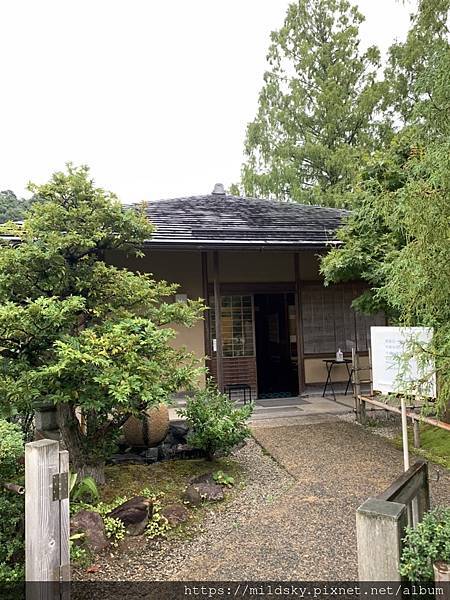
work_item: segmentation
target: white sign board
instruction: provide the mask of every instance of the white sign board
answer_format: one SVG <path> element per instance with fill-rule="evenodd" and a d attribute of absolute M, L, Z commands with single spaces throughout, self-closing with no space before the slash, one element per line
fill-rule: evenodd
<path fill-rule="evenodd" d="M 434 365 L 431 360 L 424 365 L 418 363 L 415 358 L 408 358 L 405 363 L 405 355 L 409 354 L 414 343 L 419 343 L 422 347 L 426 347 L 430 344 L 433 334 L 432 328 L 420 327 L 393 327 L 371 326 L 371 352 L 373 389 L 382 393 L 402 393 L 407 389 L 411 391 L 419 387 L 415 383 L 421 381 L 420 394 L 429 397 L 436 397 L 436 382 Z"/>

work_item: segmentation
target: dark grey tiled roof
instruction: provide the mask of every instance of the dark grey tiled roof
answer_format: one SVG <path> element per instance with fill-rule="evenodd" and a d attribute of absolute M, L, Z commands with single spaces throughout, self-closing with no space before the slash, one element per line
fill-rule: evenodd
<path fill-rule="evenodd" d="M 225 246 L 238 247 L 282 247 L 323 248 L 328 245 L 337 243 L 335 233 L 343 218 L 347 215 L 349 211 L 295 203 L 240 197 L 223 194 L 212 194 L 208 195 L 187 197 L 147 202 L 147 215 L 157 228 L 149 244 L 158 245 L 205 247 L 221 247 Z"/>

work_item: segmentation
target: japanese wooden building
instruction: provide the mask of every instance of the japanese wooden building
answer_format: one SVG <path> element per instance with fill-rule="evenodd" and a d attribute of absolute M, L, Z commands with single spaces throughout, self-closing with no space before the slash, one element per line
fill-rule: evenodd
<path fill-rule="evenodd" d="M 327 377 L 323 358 L 334 356 L 338 348 L 349 354 L 353 346 L 362 354 L 367 353 L 370 324 L 384 324 L 384 316 L 364 317 L 351 308 L 352 300 L 361 293 L 363 287 L 360 281 L 325 287 L 319 271 L 320 255 L 339 243 L 334 233 L 348 212 L 330 208 L 232 196 L 225 193 L 222 184 L 217 184 L 211 194 L 207 195 L 148 202 L 148 217 L 156 226 L 155 234 L 145 247 L 145 258 L 134 262 L 122 256 L 113 257 L 116 264 L 154 273 L 155 277 L 180 284 L 179 295 L 173 300 L 182 301 L 187 298 L 204 298 L 209 308 L 204 321 L 192 328 L 178 328 L 178 342 L 200 356 L 206 356 L 206 365 L 220 387 L 235 383 L 247 383 L 258 397 L 296 396 L 307 385 L 323 383 Z"/>

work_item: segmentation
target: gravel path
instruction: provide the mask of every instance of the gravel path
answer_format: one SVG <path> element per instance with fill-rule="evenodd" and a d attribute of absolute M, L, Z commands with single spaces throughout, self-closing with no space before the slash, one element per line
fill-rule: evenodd
<path fill-rule="evenodd" d="M 235 496 L 224 505 L 216 505 L 214 511 L 208 512 L 202 523 L 202 530 L 190 540 L 149 540 L 143 549 L 140 538 L 129 538 L 130 548 L 126 555 L 121 553 L 114 557 L 98 557 L 96 564 L 101 568 L 98 573 L 75 572 L 76 579 L 107 580 L 121 581 L 126 580 L 191 580 L 189 564 L 199 557 L 201 561 L 220 540 L 226 540 L 234 533 L 242 529 L 248 519 L 257 518 L 262 508 L 281 502 L 280 498 L 294 483 L 294 479 L 268 455 L 264 453 L 254 440 L 249 440 L 247 444 L 231 457 L 241 465 L 246 483 L 243 489 L 236 490 Z M 202 579 L 209 579 L 205 574 Z M 182 570 L 186 574 L 181 576 Z M 133 549 L 135 543 L 137 548 Z"/>
<path fill-rule="evenodd" d="M 261 506 L 260 510 L 247 518 L 240 529 L 232 531 L 226 538 L 216 539 L 204 555 L 194 556 L 176 572 L 176 579 L 183 579 L 278 580 L 348 580 L 357 579 L 355 511 L 365 499 L 382 491 L 402 472 L 402 454 L 387 441 L 351 423 L 336 421 L 311 425 L 253 429 L 255 437 L 294 478 L 296 483 L 279 499 L 269 506 Z M 450 475 L 446 472 L 438 482 L 433 482 L 434 501 L 446 504 L 450 503 Z"/>
<path fill-rule="evenodd" d="M 243 466 L 247 479 L 247 486 L 218 511 L 209 513 L 203 523 L 204 531 L 191 540 L 149 542 L 144 551 L 111 559 L 101 565 L 101 573 L 89 577 L 94 579 L 139 580 L 349 580 L 357 579 L 355 509 L 366 499 L 382 491 L 402 472 L 402 453 L 386 440 L 355 424 L 337 418 L 333 421 L 297 426 L 254 428 L 254 437 L 273 456 L 274 460 L 252 440 L 234 456 Z M 432 468 L 432 503 L 450 504 L 450 473 L 441 469 L 441 478 L 436 483 Z"/>

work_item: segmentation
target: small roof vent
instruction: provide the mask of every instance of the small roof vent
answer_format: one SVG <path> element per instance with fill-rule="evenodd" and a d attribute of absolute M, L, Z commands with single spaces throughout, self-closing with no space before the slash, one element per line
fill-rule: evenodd
<path fill-rule="evenodd" d="M 223 184 L 221 183 L 216 183 L 212 192 L 212 194 L 217 195 L 225 195 L 225 189 Z"/>

